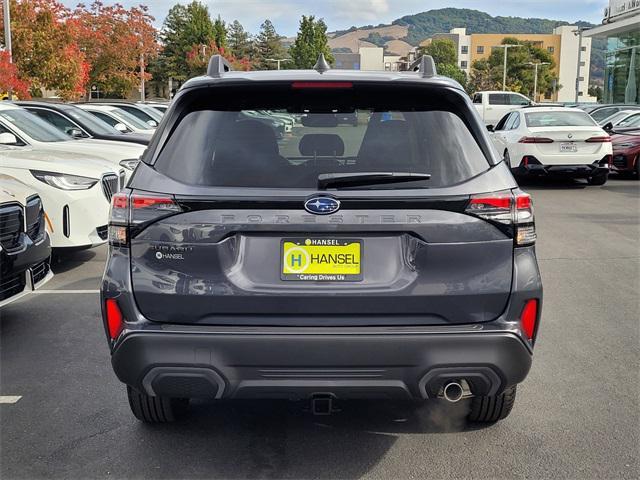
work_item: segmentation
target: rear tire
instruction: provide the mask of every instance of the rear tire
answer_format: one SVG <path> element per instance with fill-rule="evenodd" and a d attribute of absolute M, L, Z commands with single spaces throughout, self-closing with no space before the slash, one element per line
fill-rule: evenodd
<path fill-rule="evenodd" d="M 588 180 L 589 185 L 598 186 L 604 185 L 607 182 L 609 174 L 608 172 L 604 172 L 606 173 L 602 173 L 589 177 Z"/>
<path fill-rule="evenodd" d="M 135 417 L 139 420 L 146 423 L 165 423 L 172 422 L 184 415 L 188 408 L 189 399 L 184 399 L 161 397 L 153 397 L 139 391 L 127 385 L 127 392 L 130 408 Z"/>
<path fill-rule="evenodd" d="M 483 422 L 494 423 L 507 417 L 510 413 L 515 403 L 517 386 L 515 385 L 506 389 L 502 394 L 491 396 L 479 396 L 473 397 L 470 412 L 467 417 L 469 421 L 476 422 Z"/>

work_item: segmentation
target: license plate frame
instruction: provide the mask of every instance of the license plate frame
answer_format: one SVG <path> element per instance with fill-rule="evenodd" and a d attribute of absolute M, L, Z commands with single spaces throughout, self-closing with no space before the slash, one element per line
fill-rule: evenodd
<path fill-rule="evenodd" d="M 282 238 L 279 246 L 280 256 L 279 267 L 281 280 L 297 282 L 359 282 L 363 280 L 363 264 L 364 240 L 359 238 L 325 237 L 313 236 L 306 237 L 290 237 Z M 345 263 L 338 263 L 339 259 Z M 330 263 L 325 260 L 332 260 Z M 324 254 L 324 258 L 319 257 Z"/>
<path fill-rule="evenodd" d="M 574 143 L 566 143 L 566 142 L 560 144 L 560 152 L 563 153 L 577 153 L 577 145 Z"/>

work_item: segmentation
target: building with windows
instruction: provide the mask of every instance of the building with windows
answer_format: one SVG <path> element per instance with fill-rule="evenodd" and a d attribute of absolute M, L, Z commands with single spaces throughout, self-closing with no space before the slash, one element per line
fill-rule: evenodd
<path fill-rule="evenodd" d="M 615 103 L 640 104 L 640 0 L 610 0 L 608 8 L 605 9 L 603 22 L 600 26 L 584 31 L 584 38 L 605 38 L 607 42 L 605 58 L 605 74 L 603 103 Z"/>
<path fill-rule="evenodd" d="M 395 71 L 406 70 L 407 66 L 415 57 L 415 52 L 409 52 L 408 57 L 402 57 L 399 55 L 386 55 L 384 47 L 362 46 L 358 49 L 358 53 L 333 53 L 335 61 L 334 68 L 339 69 L 365 70 L 374 71 Z"/>
<path fill-rule="evenodd" d="M 555 28 L 552 34 L 466 34 L 466 28 L 454 28 L 448 33 L 437 34 L 420 44 L 425 47 L 434 39 L 450 39 L 456 44 L 458 55 L 458 66 L 469 75 L 474 61 L 487 58 L 492 54 L 493 49 L 501 45 L 505 38 L 515 38 L 519 40 L 531 42 L 540 48 L 547 50 L 553 57 L 555 64 L 555 73 L 559 79 L 558 89 L 545 100 L 570 103 L 575 100 L 576 86 L 576 75 L 580 67 L 579 93 L 579 101 L 589 101 L 594 100 L 588 96 L 590 57 L 591 53 L 591 39 L 582 37 L 581 61 L 578 68 L 578 54 L 580 38 L 577 34 L 577 26 L 563 26 Z"/>

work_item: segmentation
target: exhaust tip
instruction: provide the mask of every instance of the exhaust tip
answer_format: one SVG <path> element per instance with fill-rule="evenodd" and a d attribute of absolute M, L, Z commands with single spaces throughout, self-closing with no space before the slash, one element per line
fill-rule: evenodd
<path fill-rule="evenodd" d="M 444 398 L 448 401 L 452 403 L 458 402 L 462 399 L 463 395 L 463 388 L 461 384 L 457 382 L 451 382 L 444 386 L 443 393 Z"/>

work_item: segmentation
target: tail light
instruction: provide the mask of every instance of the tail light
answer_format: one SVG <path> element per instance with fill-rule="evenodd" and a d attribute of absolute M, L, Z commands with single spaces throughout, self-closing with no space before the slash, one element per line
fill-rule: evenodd
<path fill-rule="evenodd" d="M 151 222 L 183 210 L 170 195 L 151 195 L 134 193 L 120 192 L 112 196 L 109 224 L 109 244 L 117 246 L 128 246 L 130 235 Z"/>
<path fill-rule="evenodd" d="M 610 136 L 595 136 L 587 139 L 585 141 L 589 143 L 611 143 L 611 141 L 612 141 Z"/>
<path fill-rule="evenodd" d="M 352 82 L 326 81 L 327 82 L 317 81 L 312 81 L 306 82 L 302 81 L 298 81 L 291 84 L 292 89 L 349 89 L 353 88 Z"/>
<path fill-rule="evenodd" d="M 536 233 L 532 201 L 530 195 L 520 191 L 513 192 L 507 191 L 472 196 L 465 212 L 488 221 L 494 224 L 504 232 L 513 235 L 516 246 L 524 246 L 533 245 L 536 240 Z"/>
<path fill-rule="evenodd" d="M 519 143 L 529 144 L 538 143 L 542 144 L 543 143 L 554 143 L 554 140 L 550 138 L 542 137 L 530 137 L 526 136 L 521 138 L 518 142 Z"/>
<path fill-rule="evenodd" d="M 107 299 L 105 302 L 105 307 L 107 326 L 108 332 L 111 340 L 116 340 L 122 331 L 124 327 L 124 323 L 123 316 L 116 300 L 117 299 Z"/>
<path fill-rule="evenodd" d="M 528 340 L 533 341 L 535 336 L 536 329 L 538 316 L 538 299 L 531 299 L 526 302 L 522 312 L 520 320 L 522 329 Z"/>

